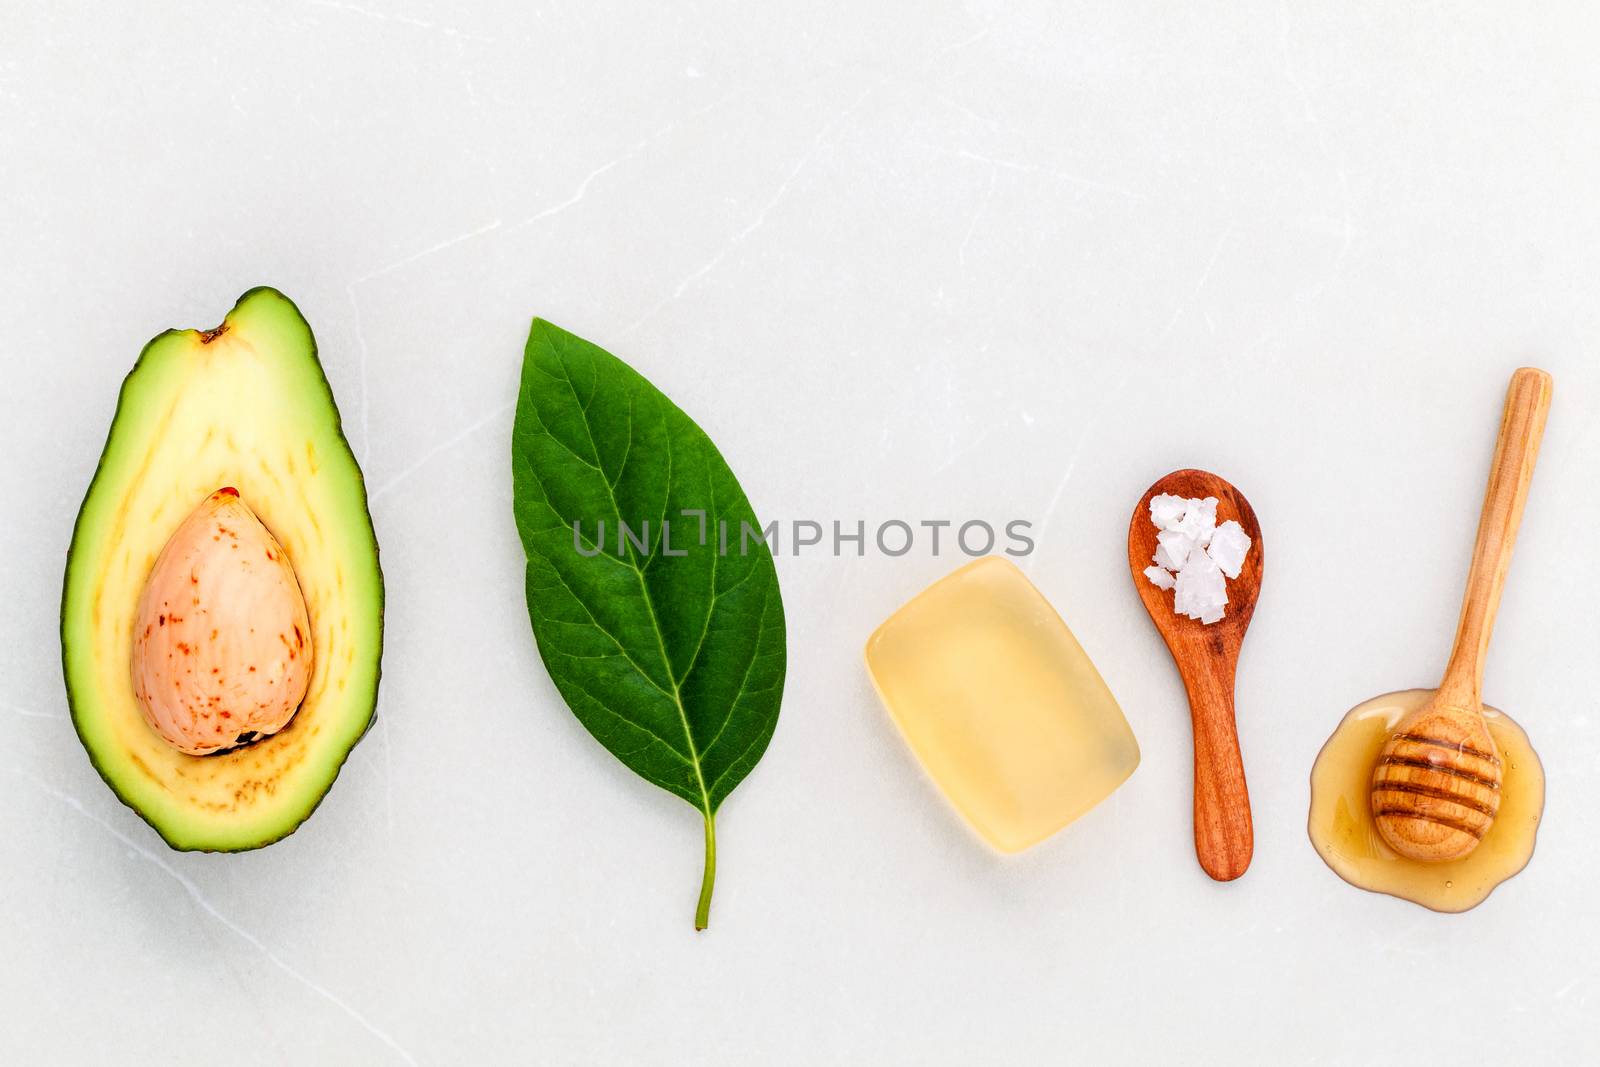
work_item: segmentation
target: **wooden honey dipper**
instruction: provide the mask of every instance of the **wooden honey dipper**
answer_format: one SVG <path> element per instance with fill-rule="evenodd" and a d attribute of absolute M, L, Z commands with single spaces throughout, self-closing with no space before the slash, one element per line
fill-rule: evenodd
<path fill-rule="evenodd" d="M 1385 842 L 1404 857 L 1425 862 L 1444 862 L 1464 857 L 1476 847 L 1498 814 L 1503 769 L 1497 747 L 1482 713 L 1483 664 L 1546 421 L 1552 390 L 1551 376 L 1539 369 L 1521 368 L 1511 376 L 1453 650 L 1441 684 L 1430 702 L 1402 720 L 1382 749 L 1373 772 L 1370 800 L 1374 820 Z"/>

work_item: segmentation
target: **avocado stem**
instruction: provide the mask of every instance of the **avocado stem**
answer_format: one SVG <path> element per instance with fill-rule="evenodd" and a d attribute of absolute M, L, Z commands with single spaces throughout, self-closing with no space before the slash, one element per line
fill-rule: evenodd
<path fill-rule="evenodd" d="M 716 849 L 714 815 L 709 813 L 704 818 L 705 834 L 705 857 L 702 884 L 695 919 L 695 930 L 702 931 L 708 927 L 710 906 L 713 892 L 716 868 Z"/>

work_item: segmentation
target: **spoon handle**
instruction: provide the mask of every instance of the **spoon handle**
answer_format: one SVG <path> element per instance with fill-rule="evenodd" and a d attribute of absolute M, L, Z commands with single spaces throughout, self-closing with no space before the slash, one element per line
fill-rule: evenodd
<path fill-rule="evenodd" d="M 1253 826 L 1246 780 L 1236 730 L 1234 699 L 1235 660 L 1231 657 L 1218 657 L 1210 669 L 1185 672 L 1185 684 L 1191 708 L 1194 739 L 1194 833 L 1197 858 L 1208 875 L 1217 881 L 1230 881 L 1244 874 L 1253 856 Z"/>
<path fill-rule="evenodd" d="M 1440 689 L 1440 697 L 1455 706 L 1480 707 L 1484 660 L 1546 422 L 1552 391 L 1551 375 L 1535 368 L 1520 368 L 1511 378 L 1487 487 L 1454 646 Z"/>

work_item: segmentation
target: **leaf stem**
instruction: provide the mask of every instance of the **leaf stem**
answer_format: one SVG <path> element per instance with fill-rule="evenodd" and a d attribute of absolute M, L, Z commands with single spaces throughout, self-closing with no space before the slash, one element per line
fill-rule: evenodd
<path fill-rule="evenodd" d="M 705 832 L 705 857 L 702 884 L 695 919 L 695 927 L 698 932 L 707 929 L 709 919 L 709 912 L 714 886 L 716 866 L 716 849 L 714 815 L 709 813 L 704 818 Z"/>

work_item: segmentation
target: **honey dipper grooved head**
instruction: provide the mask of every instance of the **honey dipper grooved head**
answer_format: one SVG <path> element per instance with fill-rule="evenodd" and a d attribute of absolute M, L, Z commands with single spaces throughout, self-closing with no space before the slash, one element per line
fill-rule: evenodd
<path fill-rule="evenodd" d="M 1444 862 L 1461 858 L 1473 851 L 1492 825 L 1500 805 L 1502 768 L 1495 743 L 1478 711 L 1446 707 L 1431 707 L 1401 723 L 1383 747 L 1373 772 L 1370 800 L 1375 822 L 1384 841 L 1399 854 L 1422 862 Z"/>

